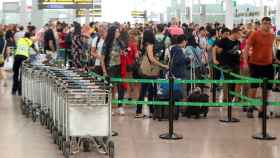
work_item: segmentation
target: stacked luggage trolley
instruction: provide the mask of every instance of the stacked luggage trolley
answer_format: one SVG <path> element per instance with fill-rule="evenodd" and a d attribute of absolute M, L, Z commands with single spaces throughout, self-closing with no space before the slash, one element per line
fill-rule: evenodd
<path fill-rule="evenodd" d="M 114 144 L 111 138 L 112 133 L 111 126 L 111 88 L 106 81 L 101 81 L 91 77 L 85 73 L 42 65 L 31 65 L 27 63 L 24 63 L 21 70 L 22 74 L 22 106 L 21 104 L 22 113 L 28 117 L 31 115 L 33 121 L 40 120 L 41 125 L 46 126 L 51 132 L 54 142 L 64 154 L 65 158 L 69 158 L 73 154 L 79 152 L 82 141 L 83 143 L 84 150 L 91 145 L 97 148 L 101 152 L 109 155 L 110 158 L 114 158 Z"/>

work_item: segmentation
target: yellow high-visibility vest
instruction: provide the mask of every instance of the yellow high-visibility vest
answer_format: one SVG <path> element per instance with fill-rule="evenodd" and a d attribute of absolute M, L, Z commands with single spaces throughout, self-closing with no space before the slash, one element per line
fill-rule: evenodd
<path fill-rule="evenodd" d="M 32 41 L 30 39 L 26 38 L 20 38 L 17 43 L 17 47 L 15 55 L 22 55 L 28 58 L 30 53 L 30 49 L 32 45 Z"/>

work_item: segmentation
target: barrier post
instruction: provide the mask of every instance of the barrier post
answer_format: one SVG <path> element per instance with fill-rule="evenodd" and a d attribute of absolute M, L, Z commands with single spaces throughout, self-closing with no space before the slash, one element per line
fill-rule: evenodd
<path fill-rule="evenodd" d="M 277 137 L 270 136 L 267 132 L 267 114 L 268 98 L 268 79 L 265 78 L 263 83 L 262 90 L 262 98 L 263 100 L 262 105 L 263 103 L 262 108 L 263 112 L 262 121 L 262 132 L 257 134 L 253 136 L 254 139 L 261 140 L 275 140 L 276 138 Z"/>
<path fill-rule="evenodd" d="M 216 92 L 217 84 L 213 83 L 212 84 L 212 101 L 215 102 L 216 102 Z M 217 71 L 214 67 L 212 73 L 212 79 L 215 80 L 215 78 Z"/>
<path fill-rule="evenodd" d="M 236 118 L 233 118 L 232 115 L 232 106 L 228 106 L 227 111 L 227 118 L 219 120 L 221 121 L 219 122 L 228 123 L 235 123 L 240 122 L 240 120 Z M 227 101 L 228 103 L 232 101 L 232 98 L 230 92 L 230 85 L 229 83 L 225 86 L 228 86 L 226 87 L 227 89 L 227 93 L 226 91 L 227 95 Z M 229 75 L 231 74 L 225 73 L 225 75 Z"/>
<path fill-rule="evenodd" d="M 110 87 L 111 90 L 111 81 L 110 77 L 106 76 L 108 77 L 106 77 L 104 82 L 108 81 L 107 82 L 107 86 Z M 118 136 L 118 132 L 112 130 L 112 136 Z"/>
<path fill-rule="evenodd" d="M 184 138 L 181 135 L 174 133 L 174 114 L 175 108 L 174 91 L 174 80 L 175 80 L 173 76 L 169 75 L 169 109 L 168 107 L 169 113 L 169 132 L 164 134 L 162 134 L 159 136 L 161 139 L 176 140 Z"/>

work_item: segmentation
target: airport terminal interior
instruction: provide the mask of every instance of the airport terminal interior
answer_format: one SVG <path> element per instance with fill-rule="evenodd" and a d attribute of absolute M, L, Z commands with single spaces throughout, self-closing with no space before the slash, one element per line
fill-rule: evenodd
<path fill-rule="evenodd" d="M 213 158 L 280 158 L 280 75 L 280 0 L 107 0 L 0 0 L 0 158 Z"/>

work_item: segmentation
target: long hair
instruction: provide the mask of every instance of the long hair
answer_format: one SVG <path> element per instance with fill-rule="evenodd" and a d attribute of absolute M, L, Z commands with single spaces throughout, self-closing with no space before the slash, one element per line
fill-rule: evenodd
<path fill-rule="evenodd" d="M 194 47 L 195 49 L 198 45 L 194 36 L 193 35 L 189 37 L 188 40 L 188 45 Z"/>
<path fill-rule="evenodd" d="M 146 44 L 153 44 L 154 45 L 156 40 L 154 32 L 150 29 L 146 29 L 145 31 L 144 29 L 143 37 L 142 48 L 144 48 L 148 45 Z"/>
<path fill-rule="evenodd" d="M 73 35 L 74 34 L 81 34 L 81 31 L 82 29 L 80 24 L 76 22 L 73 23 L 74 29 Z"/>
<path fill-rule="evenodd" d="M 112 49 L 115 38 L 116 30 L 117 32 L 118 27 L 114 26 L 112 26 L 108 29 L 108 33 L 106 38 L 104 42 L 104 45 L 105 59 L 104 58 L 106 67 L 108 67 L 110 59 L 110 56 Z M 120 41 L 117 38 L 116 42 L 119 44 L 120 44 L 121 49 L 123 49 L 123 47 Z"/>
<path fill-rule="evenodd" d="M 108 29 L 108 33 L 106 38 L 104 42 L 105 46 L 105 52 L 106 54 L 110 54 L 111 50 L 113 46 L 113 43 L 115 39 L 115 35 L 116 31 L 118 28 L 116 26 L 112 26 Z"/>

